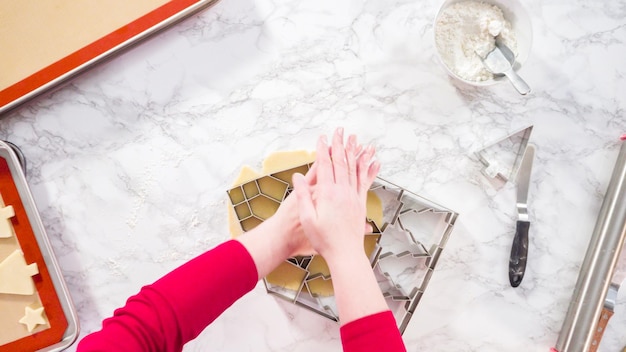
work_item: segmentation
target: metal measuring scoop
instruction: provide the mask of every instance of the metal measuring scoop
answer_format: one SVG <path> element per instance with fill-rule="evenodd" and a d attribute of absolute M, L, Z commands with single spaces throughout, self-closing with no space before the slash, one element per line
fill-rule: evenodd
<path fill-rule="evenodd" d="M 514 87 L 520 94 L 525 95 L 529 93 L 531 89 L 525 81 L 514 71 L 512 67 L 515 62 L 515 55 L 508 47 L 496 39 L 495 46 L 493 50 L 486 55 L 486 57 L 480 57 L 486 69 L 495 75 L 505 75 L 510 81 Z"/>

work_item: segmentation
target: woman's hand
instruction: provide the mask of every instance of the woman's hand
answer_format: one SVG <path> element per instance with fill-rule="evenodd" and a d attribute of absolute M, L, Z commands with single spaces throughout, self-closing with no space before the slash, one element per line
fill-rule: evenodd
<path fill-rule="evenodd" d="M 317 146 L 317 152 L 314 170 L 309 171 L 306 177 L 298 174 L 294 175 L 293 182 L 297 201 L 300 223 L 313 248 L 324 257 L 329 264 L 337 258 L 348 255 L 364 255 L 363 240 L 365 228 L 367 193 L 380 168 L 379 162 L 373 161 L 374 148 L 370 146 L 364 149 L 357 144 L 355 135 L 351 135 L 344 146 L 343 129 L 338 129 L 333 136 L 332 147 L 328 147 L 325 136 L 320 137 Z M 310 181 L 315 179 L 316 183 Z"/>
<path fill-rule="evenodd" d="M 288 258 L 298 255 L 314 254 L 314 251 L 303 231 L 298 213 L 298 205 L 295 193 L 285 199 L 279 207 L 276 213 L 253 229 L 239 236 L 235 239 L 244 245 L 252 257 L 256 267 L 259 280 L 263 278 Z M 314 164 L 302 181 L 309 187 L 313 187 L 316 175 Z"/>
<path fill-rule="evenodd" d="M 363 243 L 367 193 L 380 168 L 379 162 L 372 161 L 374 150 L 371 146 L 364 150 L 357 145 L 355 136 L 350 136 L 344 147 L 343 131 L 339 128 L 333 137 L 332 146 L 329 151 L 325 138 L 320 138 L 317 148 L 315 186 L 309 184 L 303 175 L 294 175 L 294 188 L 297 198 L 301 225 L 313 248 L 323 256 L 328 264 L 332 277 L 332 282 L 341 322 L 345 324 L 369 315 L 387 310 L 387 305 L 379 287 L 369 261 L 365 254 Z"/>
<path fill-rule="evenodd" d="M 305 234 L 300 221 L 298 205 L 295 193 L 291 193 L 281 204 L 278 210 L 271 218 L 265 221 L 276 222 L 277 227 L 281 229 L 282 238 L 279 242 L 274 244 L 278 246 L 285 246 L 289 257 L 293 257 L 299 255 L 310 255 L 316 253 Z M 310 187 L 314 187 L 316 172 L 316 165 L 314 164 L 303 178 L 303 182 Z"/>

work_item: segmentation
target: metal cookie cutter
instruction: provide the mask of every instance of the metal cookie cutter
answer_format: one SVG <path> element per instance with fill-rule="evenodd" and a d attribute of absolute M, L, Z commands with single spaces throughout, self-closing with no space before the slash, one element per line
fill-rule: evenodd
<path fill-rule="evenodd" d="M 415 313 L 417 306 L 428 284 L 445 245 L 450 235 L 458 214 L 431 203 L 401 188 L 387 185 L 381 187 L 381 191 L 394 193 L 398 195 L 397 201 L 398 207 L 389 214 L 394 214 L 389 222 L 383 227 L 380 244 L 382 248 L 381 253 L 375 267 L 380 286 L 386 299 L 396 318 L 400 331 L 404 332 L 410 320 Z M 429 250 L 425 244 L 431 245 Z"/>
<path fill-rule="evenodd" d="M 504 183 L 514 178 L 520 166 L 522 157 L 525 151 L 533 129 L 532 125 L 516 131 L 506 136 L 484 146 L 474 154 L 483 165 L 482 173 L 490 179 L 497 179 Z"/>
<path fill-rule="evenodd" d="M 405 330 L 426 288 L 445 245 L 452 232 L 458 214 L 378 177 L 369 191 L 380 203 L 382 215 L 380 219 L 368 219 L 373 229 L 372 233 L 365 235 L 364 246 L 384 297 L 393 312 L 401 334 Z M 306 308 L 334 321 L 339 321 L 330 272 L 321 255 L 291 257 L 264 279 L 267 292 L 295 304 Z M 233 188 L 227 192 L 242 231 L 250 230 L 274 214 L 280 204 L 292 191 L 291 177 L 295 172 L 306 173 L 311 165 L 307 164 L 261 177 Z"/>

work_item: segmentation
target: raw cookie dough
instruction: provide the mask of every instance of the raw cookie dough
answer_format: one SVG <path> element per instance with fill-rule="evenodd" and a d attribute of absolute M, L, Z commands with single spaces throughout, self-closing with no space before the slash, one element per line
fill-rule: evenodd
<path fill-rule="evenodd" d="M 44 308 L 40 307 L 35 309 L 30 308 L 28 305 L 25 309 L 25 315 L 18 321 L 26 326 L 29 332 L 33 331 L 37 325 L 44 325 L 48 324 L 47 320 L 43 317 L 44 312 Z"/>
<path fill-rule="evenodd" d="M 330 277 L 330 270 L 324 258 L 320 255 L 314 255 L 307 268 L 311 275 L 315 276 L 320 275 L 326 278 Z"/>
<path fill-rule="evenodd" d="M 263 163 L 262 173 L 265 175 L 277 173 L 277 172 L 293 168 L 299 165 L 313 163 L 315 160 L 315 152 L 300 150 L 302 151 L 283 151 L 275 152 L 266 157 Z M 287 181 L 291 183 L 291 180 Z"/>
<path fill-rule="evenodd" d="M 314 278 L 307 281 L 307 285 L 310 293 L 313 297 L 317 297 L 321 296 L 326 297 L 333 296 L 334 292 L 332 281 L 330 278 L 326 278 L 319 276 Z"/>
<path fill-rule="evenodd" d="M 266 280 L 273 285 L 282 287 L 289 290 L 297 292 L 301 287 L 308 274 L 306 270 L 288 261 L 285 261 L 269 274 L 267 275 Z"/>
<path fill-rule="evenodd" d="M 11 237 L 14 233 L 13 227 L 11 223 L 11 218 L 15 216 L 14 210 L 12 206 L 0 207 L 0 238 L 7 238 Z"/>
<path fill-rule="evenodd" d="M 0 293 L 8 294 L 27 295 L 31 295 L 35 293 L 35 288 L 32 276 L 39 273 L 36 262 L 27 266 L 22 250 L 15 250 L 12 254 L 0 263 Z"/>

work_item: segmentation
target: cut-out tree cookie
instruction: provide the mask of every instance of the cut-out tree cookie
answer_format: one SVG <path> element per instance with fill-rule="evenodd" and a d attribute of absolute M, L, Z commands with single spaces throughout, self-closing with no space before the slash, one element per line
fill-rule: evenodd
<path fill-rule="evenodd" d="M 49 322 L 43 316 L 45 308 L 41 307 L 34 309 L 28 306 L 25 309 L 25 315 L 18 321 L 26 326 L 29 332 L 31 332 L 35 329 L 37 325 L 45 325 Z"/>
<path fill-rule="evenodd" d="M 0 207 L 0 238 L 8 238 L 12 236 L 14 232 L 13 227 L 11 223 L 11 218 L 15 216 L 14 210 L 12 206 Z"/>
<path fill-rule="evenodd" d="M 39 273 L 36 262 L 27 266 L 22 250 L 16 250 L 5 259 L 5 260 L 0 263 L 0 293 L 8 294 L 27 295 L 31 295 L 35 293 L 35 288 L 32 276 Z"/>

